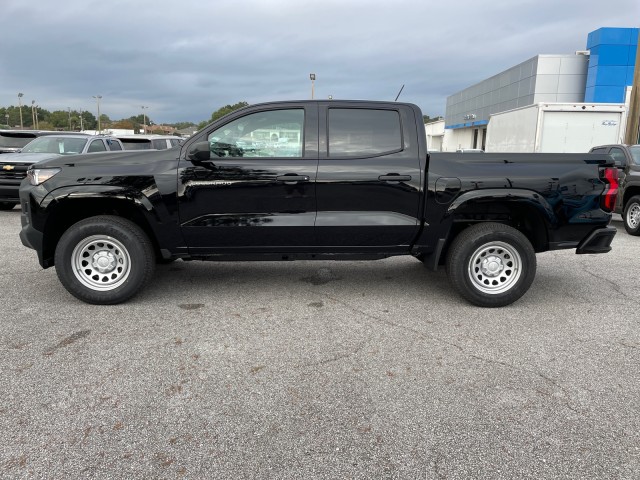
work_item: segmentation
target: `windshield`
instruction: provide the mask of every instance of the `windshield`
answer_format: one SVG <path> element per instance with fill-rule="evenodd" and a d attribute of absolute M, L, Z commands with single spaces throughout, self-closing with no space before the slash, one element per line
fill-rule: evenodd
<path fill-rule="evenodd" d="M 13 148 L 22 148 L 35 138 L 34 135 L 23 134 L 15 133 L 2 133 L 0 136 L 0 147 Z"/>
<path fill-rule="evenodd" d="M 629 148 L 629 150 L 632 156 L 633 160 L 633 161 L 636 165 L 640 165 L 640 145 L 636 145 Z"/>
<path fill-rule="evenodd" d="M 87 142 L 87 138 L 65 138 L 49 136 L 44 136 L 33 140 L 27 146 L 22 149 L 22 153 L 43 153 L 68 154 L 77 154 L 82 152 L 84 147 Z"/>

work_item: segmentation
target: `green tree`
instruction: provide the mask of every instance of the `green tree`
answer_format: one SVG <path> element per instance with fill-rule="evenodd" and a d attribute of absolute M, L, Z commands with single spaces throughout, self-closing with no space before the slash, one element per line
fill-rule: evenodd
<path fill-rule="evenodd" d="M 69 130 L 69 115 L 68 111 L 57 110 L 50 113 L 47 118 L 45 118 L 39 115 L 39 123 L 41 124 L 45 122 L 49 123 L 55 130 Z"/>
<path fill-rule="evenodd" d="M 437 121 L 442 119 L 443 117 L 441 116 L 431 117 L 428 115 L 423 115 L 423 120 L 425 124 L 428 123 Z"/>
<path fill-rule="evenodd" d="M 78 127 L 87 130 L 93 130 L 97 129 L 97 120 L 95 116 L 91 112 L 87 111 L 82 111 L 81 115 L 82 119 L 82 125 Z"/>
<path fill-rule="evenodd" d="M 137 130 L 139 127 L 138 123 L 135 122 L 131 119 L 122 119 L 117 121 L 116 121 L 111 124 L 111 128 L 118 129 L 120 129 Z"/>
<path fill-rule="evenodd" d="M 242 101 L 232 105 L 227 105 L 213 112 L 212 116 L 210 121 L 212 122 L 225 115 L 241 108 L 245 107 L 249 105 L 246 101 Z"/>
<path fill-rule="evenodd" d="M 181 130 L 189 127 L 193 127 L 197 125 L 196 124 L 192 122 L 180 122 L 172 124 L 169 125 L 179 130 Z"/>

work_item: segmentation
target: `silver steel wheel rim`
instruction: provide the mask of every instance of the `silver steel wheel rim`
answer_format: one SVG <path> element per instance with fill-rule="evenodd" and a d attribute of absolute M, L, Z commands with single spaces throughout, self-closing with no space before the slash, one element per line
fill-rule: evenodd
<path fill-rule="evenodd" d="M 629 208 L 626 215 L 627 223 L 631 229 L 636 229 L 640 223 L 640 204 L 634 202 Z"/>
<path fill-rule="evenodd" d="M 510 245 L 502 242 L 490 242 L 479 247 L 472 255 L 469 264 L 468 275 L 474 287 L 484 293 L 491 294 L 498 294 L 506 292 L 516 284 L 522 273 L 522 260 L 517 250 Z"/>
<path fill-rule="evenodd" d="M 131 260 L 128 252 L 121 242 L 109 236 L 95 235 L 86 238 L 76 245 L 71 256 L 72 269 L 77 279 L 85 286 L 95 291 L 109 291 L 117 288 L 124 283 L 130 274 L 131 266 Z"/>

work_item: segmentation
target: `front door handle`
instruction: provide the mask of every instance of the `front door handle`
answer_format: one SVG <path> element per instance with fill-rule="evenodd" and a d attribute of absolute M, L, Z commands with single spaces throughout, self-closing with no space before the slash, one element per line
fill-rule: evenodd
<path fill-rule="evenodd" d="M 282 182 L 288 185 L 292 185 L 301 182 L 305 182 L 309 181 L 309 176 L 292 174 L 287 174 L 283 175 L 276 176 L 276 181 Z"/>
<path fill-rule="evenodd" d="M 412 177 L 410 175 L 388 174 L 386 175 L 382 175 L 378 177 L 379 182 L 380 181 L 393 182 L 403 182 L 410 181 Z"/>

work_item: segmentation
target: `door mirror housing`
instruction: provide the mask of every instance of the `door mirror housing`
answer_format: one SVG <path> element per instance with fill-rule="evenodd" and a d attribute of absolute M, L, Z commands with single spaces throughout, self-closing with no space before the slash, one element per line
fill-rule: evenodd
<path fill-rule="evenodd" d="M 199 162 L 206 161 L 211 159 L 211 154 L 209 142 L 205 141 L 201 142 L 198 142 L 191 146 L 189 150 L 187 155 L 188 159 L 195 162 Z"/>

